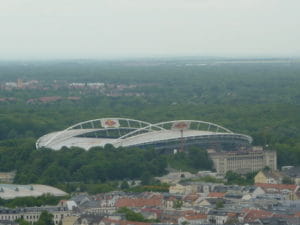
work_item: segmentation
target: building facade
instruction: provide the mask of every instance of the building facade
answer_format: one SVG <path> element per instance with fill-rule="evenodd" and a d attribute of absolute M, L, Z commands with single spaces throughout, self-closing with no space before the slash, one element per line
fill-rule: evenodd
<path fill-rule="evenodd" d="M 223 152 L 209 151 L 209 154 L 214 164 L 214 168 L 216 169 L 217 173 L 223 175 L 230 171 L 242 174 L 245 174 L 251 172 L 255 172 L 261 170 L 266 167 L 268 167 L 272 170 L 277 170 L 277 156 L 276 151 L 254 150 L 248 150 L 246 151 L 237 151 Z"/>
<path fill-rule="evenodd" d="M 58 225 L 60 221 L 61 221 L 66 217 L 71 215 L 71 211 L 64 207 L 52 207 L 48 206 L 50 207 L 32 207 L 20 208 L 12 209 L 4 208 L 0 208 L 0 220 L 13 221 L 17 220 L 18 219 L 23 219 L 31 223 L 37 222 L 39 219 L 40 215 L 43 211 L 47 211 L 52 214 L 53 214 L 53 220 L 55 225 Z"/>

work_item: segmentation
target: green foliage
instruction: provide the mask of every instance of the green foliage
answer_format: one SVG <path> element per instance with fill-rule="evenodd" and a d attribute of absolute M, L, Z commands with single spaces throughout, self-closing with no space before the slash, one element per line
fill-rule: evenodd
<path fill-rule="evenodd" d="M 41 195 L 43 196 L 35 197 L 20 197 L 12 199 L 6 200 L 0 198 L 0 206 L 5 207 L 11 208 L 22 207 L 29 207 L 47 205 L 56 205 L 58 204 L 60 200 L 69 198 L 68 197 L 68 196 L 61 197 L 57 197 L 50 195 Z"/>
<path fill-rule="evenodd" d="M 37 138 L 47 133 L 63 129 L 80 121 L 110 116 L 129 117 L 154 122 L 182 119 L 191 119 L 215 122 L 236 132 L 248 134 L 254 138 L 254 145 L 261 145 L 278 152 L 278 166 L 287 165 L 300 165 L 300 88 L 300 63 L 275 63 L 271 60 L 267 63 L 230 63 L 215 63 L 219 60 L 207 59 L 183 59 L 171 60 L 132 61 L 132 67 L 126 62 L 72 61 L 48 62 L 29 62 L 26 66 L 17 62 L 6 63 L 0 61 L 0 83 L 21 79 L 25 81 L 37 79 L 46 88 L 5 90 L 0 88 L 0 97 L 14 97 L 18 100 L 11 102 L 0 102 L 0 171 L 8 171 L 17 170 L 16 183 L 39 183 L 64 186 L 64 190 L 75 191 L 78 187 L 77 182 L 86 183 L 80 188 L 93 192 L 111 190 L 115 185 L 103 185 L 109 180 L 139 179 L 143 177 L 144 183 L 151 183 L 151 177 L 163 174 L 167 164 L 178 169 L 193 171 L 210 168 L 211 164 L 203 150 L 191 149 L 191 154 L 180 153 L 170 157 L 162 157 L 151 151 L 142 151 L 138 149 L 115 149 L 111 150 L 96 148 L 88 152 L 75 148 L 55 152 L 46 149 L 35 151 L 35 142 Z M 111 97 L 100 91 L 68 89 L 68 82 L 100 82 L 112 85 L 122 84 L 136 84 L 135 88 L 129 90 L 133 93 L 144 93 L 139 96 L 126 96 L 123 91 L 119 97 Z M 43 96 L 79 96 L 82 100 L 75 102 L 64 100 L 47 104 L 26 104 L 27 99 Z M 208 66 L 199 66 L 200 61 Z M 106 85 L 106 92 L 112 90 Z M 246 183 L 239 178 L 239 182 Z"/>
<path fill-rule="evenodd" d="M 21 219 L 17 219 L 16 222 L 20 225 L 31 225 L 31 223 L 26 221 L 27 220 Z"/>
<path fill-rule="evenodd" d="M 153 150 L 145 150 L 134 148 L 120 148 L 116 149 L 109 146 L 102 148 L 94 148 L 89 151 L 85 151 L 82 149 L 75 148 L 69 149 L 65 148 L 60 151 L 55 151 L 47 149 L 38 150 L 28 149 L 13 146 L 0 150 L 0 170 L 17 170 L 17 174 L 15 180 L 16 183 L 39 183 L 52 185 L 56 185 L 67 182 L 102 183 L 111 180 L 123 180 L 124 178 L 135 179 L 146 175 L 151 177 L 161 175 L 165 173 L 166 161 L 160 154 Z M 151 158 L 147 157 L 151 151 Z M 103 185 L 100 187 L 106 189 Z"/>
<path fill-rule="evenodd" d="M 128 182 L 125 180 L 121 183 L 120 187 L 122 190 L 130 188 L 129 187 Z"/>
<path fill-rule="evenodd" d="M 155 184 L 153 185 L 148 185 L 144 186 L 142 185 L 134 187 L 131 188 L 126 191 L 131 192 L 169 192 L 169 185 L 167 184 Z"/>
<path fill-rule="evenodd" d="M 141 213 L 137 213 L 125 207 L 121 207 L 123 208 L 119 208 L 117 212 L 120 213 L 124 214 L 126 219 L 126 220 L 130 221 L 145 222 L 149 222 L 149 220 L 145 219 L 143 215 Z"/>
<path fill-rule="evenodd" d="M 222 200 L 218 200 L 216 203 L 216 209 L 219 209 L 224 207 L 224 201 Z"/>
<path fill-rule="evenodd" d="M 180 209 L 182 207 L 183 203 L 181 200 L 177 200 L 173 201 L 173 208 L 178 209 Z"/>
<path fill-rule="evenodd" d="M 203 177 L 196 178 L 186 179 L 183 180 L 179 183 L 194 182 L 200 182 L 215 183 L 224 183 L 224 180 L 223 179 L 219 179 L 211 176 L 205 176 Z"/>
<path fill-rule="evenodd" d="M 43 211 L 40 216 L 38 221 L 33 224 L 34 225 L 54 225 L 53 217 L 54 216 L 46 211 Z"/>
<path fill-rule="evenodd" d="M 253 185 L 254 183 L 254 178 L 257 173 L 249 173 L 245 175 L 238 174 L 234 172 L 230 171 L 228 171 L 225 176 L 225 177 L 227 180 L 226 184 L 231 185 L 231 184 L 244 185 Z"/>
<path fill-rule="evenodd" d="M 197 147 L 190 147 L 186 149 L 186 152 L 179 152 L 175 154 L 171 155 L 168 156 L 168 162 L 170 166 L 177 169 L 181 169 L 187 171 L 196 172 L 202 169 L 207 170 L 211 170 L 213 165 L 212 161 L 209 157 L 207 153 L 208 152 Z"/>

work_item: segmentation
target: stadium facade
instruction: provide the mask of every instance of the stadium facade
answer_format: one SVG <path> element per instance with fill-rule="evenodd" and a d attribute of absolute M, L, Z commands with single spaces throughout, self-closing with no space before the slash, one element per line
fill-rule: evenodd
<path fill-rule="evenodd" d="M 47 148 L 59 150 L 63 147 L 79 147 L 88 150 L 93 147 L 99 146 L 103 147 L 108 144 L 118 147 L 127 147 L 154 148 L 160 150 L 179 150 L 191 145 L 201 147 L 205 149 L 236 150 L 243 148 L 245 149 L 251 146 L 252 138 L 247 135 L 235 133 L 219 125 L 209 122 L 193 120 L 181 120 L 162 122 L 153 124 L 143 121 L 125 118 L 102 118 L 87 121 L 76 124 L 63 130 L 47 134 L 38 139 L 36 143 L 36 148 Z"/>

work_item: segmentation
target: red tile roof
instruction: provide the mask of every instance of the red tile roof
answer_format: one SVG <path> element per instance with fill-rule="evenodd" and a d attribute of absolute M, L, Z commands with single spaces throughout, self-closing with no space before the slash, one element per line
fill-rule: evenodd
<path fill-rule="evenodd" d="M 266 211 L 262 210 L 250 209 L 244 209 L 243 212 L 245 213 L 244 220 L 246 222 L 253 222 L 257 219 L 262 218 L 269 218 L 273 216 L 273 213 L 271 212 Z"/>
<path fill-rule="evenodd" d="M 186 201 L 195 201 L 201 196 L 197 194 L 190 194 L 186 196 L 185 196 L 183 200 Z"/>
<path fill-rule="evenodd" d="M 183 216 L 188 220 L 196 220 L 203 219 L 207 219 L 207 215 L 205 214 L 195 214 L 193 215 L 189 215 Z"/>
<path fill-rule="evenodd" d="M 212 198 L 223 198 L 225 195 L 225 193 L 219 192 L 210 192 L 207 197 Z"/>
<path fill-rule="evenodd" d="M 296 213 L 293 215 L 296 217 L 300 217 L 300 212 Z"/>

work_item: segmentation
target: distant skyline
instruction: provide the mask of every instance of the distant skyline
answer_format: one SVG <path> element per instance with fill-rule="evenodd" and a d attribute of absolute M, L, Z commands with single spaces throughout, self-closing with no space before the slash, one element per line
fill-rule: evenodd
<path fill-rule="evenodd" d="M 0 42 L 0 60 L 23 59 L 101 59 L 147 57 L 206 56 L 219 57 L 300 57 L 300 13 L 299 15 L 300 1 L 296 0 L 175 0 L 55 0 L 48 1 L 27 0 L 0 0 L 0 25 L 1 29 Z"/>

